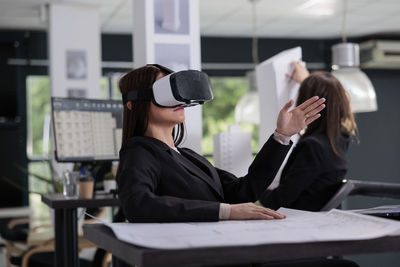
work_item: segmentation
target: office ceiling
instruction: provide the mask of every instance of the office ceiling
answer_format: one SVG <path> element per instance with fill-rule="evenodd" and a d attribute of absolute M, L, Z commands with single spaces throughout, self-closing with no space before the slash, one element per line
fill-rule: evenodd
<path fill-rule="evenodd" d="M 224 36 L 249 37 L 253 35 L 253 25 L 256 25 L 256 34 L 260 37 L 305 38 L 334 38 L 342 36 L 343 0 L 254 0 L 254 2 L 250 0 L 200 0 L 200 31 L 203 36 Z M 132 0 L 0 0 L 0 29 L 46 29 L 46 22 L 41 22 L 41 5 L 48 3 L 75 3 L 95 5 L 100 6 L 101 24 L 102 33 L 132 33 Z M 347 36 L 352 37 L 373 34 L 400 34 L 400 0 L 347 0 L 346 30 Z M 256 7 L 255 17 L 253 16 L 252 5 Z"/>

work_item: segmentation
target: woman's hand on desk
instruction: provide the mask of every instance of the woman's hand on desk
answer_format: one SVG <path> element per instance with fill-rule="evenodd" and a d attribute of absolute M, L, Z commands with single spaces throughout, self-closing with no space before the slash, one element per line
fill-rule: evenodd
<path fill-rule="evenodd" d="M 270 209 L 255 205 L 254 203 L 243 203 L 241 204 L 235 204 L 231 205 L 230 204 L 231 208 L 229 219 L 232 220 L 238 220 L 259 219 L 271 220 L 274 219 L 284 219 L 286 216 L 275 211 Z"/>

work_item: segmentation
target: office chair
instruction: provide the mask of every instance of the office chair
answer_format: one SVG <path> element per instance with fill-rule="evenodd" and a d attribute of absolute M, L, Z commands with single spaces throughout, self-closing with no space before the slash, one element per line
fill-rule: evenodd
<path fill-rule="evenodd" d="M 5 255 L 7 267 L 11 267 L 9 260 L 12 254 L 19 254 L 23 252 L 23 249 L 21 248 L 25 242 L 27 238 L 27 230 L 29 227 L 29 225 L 25 218 L 8 218 L 1 220 L 1 224 L 0 235 L 4 241 Z M 21 223 L 15 224 L 11 221 L 19 222 Z"/>
<path fill-rule="evenodd" d="M 13 218 L 9 219 L 5 226 L 1 231 L 1 235 L 5 242 L 5 253 L 7 265 L 9 267 L 11 266 L 10 259 L 12 255 L 19 255 L 23 253 L 27 247 L 27 241 L 29 232 L 31 231 L 33 232 L 39 230 L 44 227 L 50 227 L 50 222 L 46 220 L 42 219 L 38 219 L 42 224 L 31 229 L 30 229 L 29 225 L 31 221 L 31 218 Z"/>
<path fill-rule="evenodd" d="M 38 244 L 28 247 L 28 239 L 29 231 L 33 232 L 43 227 L 51 228 L 51 224 L 42 225 L 33 229 L 29 229 L 30 218 L 21 218 L 12 220 L 8 224 L 11 233 L 14 228 L 19 231 L 15 234 L 2 236 L 6 241 L 6 259 L 8 267 L 12 265 L 27 267 L 52 267 L 54 264 L 54 238 L 41 241 Z M 105 260 L 108 255 L 98 255 L 93 262 L 84 259 L 80 259 L 80 266 L 84 267 L 87 266 L 89 267 L 106 266 L 106 262 Z M 80 250 L 85 248 L 98 247 L 93 244 L 81 236 L 78 238 L 78 245 Z M 95 219 L 85 219 L 83 224 L 95 223 Z M 100 208 L 96 216 L 100 216 L 105 212 L 106 208 Z M 8 238 L 8 236 L 12 237 L 15 235 L 19 238 Z"/>
<path fill-rule="evenodd" d="M 349 196 L 358 195 L 375 197 L 386 198 L 400 199 L 400 184 L 393 183 L 379 182 L 366 181 L 354 180 L 342 179 L 342 185 L 337 192 L 325 206 L 320 211 L 328 211 L 334 208 L 338 208 L 344 200 L 346 198 Z"/>
<path fill-rule="evenodd" d="M 54 267 L 54 239 L 50 239 L 45 241 L 41 245 L 37 246 L 30 247 L 19 256 L 11 256 L 10 263 L 17 266 L 26 267 Z M 90 242 L 82 237 L 79 237 L 79 249 L 95 247 L 95 245 Z M 80 259 L 80 267 L 92 267 L 92 262 L 84 259 Z"/>

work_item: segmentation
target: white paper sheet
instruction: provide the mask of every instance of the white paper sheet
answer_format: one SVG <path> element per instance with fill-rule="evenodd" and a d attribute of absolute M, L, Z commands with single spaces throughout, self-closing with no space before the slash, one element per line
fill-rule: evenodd
<path fill-rule="evenodd" d="M 286 77 L 285 73 L 293 73 L 294 69 L 290 62 L 296 61 L 300 61 L 302 57 L 302 52 L 301 47 L 296 47 L 291 49 L 285 50 L 262 62 L 256 66 L 256 75 L 257 89 L 259 94 L 260 108 L 259 148 L 261 148 L 264 143 L 276 128 L 276 122 L 280 110 L 290 99 L 297 100 L 299 84 L 291 79 Z"/>
<path fill-rule="evenodd" d="M 226 221 L 207 223 L 106 223 L 114 232 L 118 239 L 139 246 L 163 249 L 174 249 L 227 246 L 238 246 L 281 243 L 291 243 L 325 241 L 358 240 L 375 238 L 390 235 L 400 235 L 400 222 L 338 210 L 332 210 L 328 213 L 318 212 L 308 212 L 281 208 L 279 211 L 288 217 L 283 220 L 269 220 Z"/>
<path fill-rule="evenodd" d="M 286 73 L 292 74 L 294 72 L 294 68 L 290 63 L 294 61 L 301 61 L 302 57 L 302 51 L 301 47 L 296 47 L 294 48 L 285 50 L 262 62 L 256 66 L 256 73 L 257 89 L 259 94 L 260 108 L 259 142 L 259 148 L 261 148 L 270 135 L 274 132 L 279 112 L 284 105 L 291 99 L 296 101 L 298 94 L 299 84 L 290 78 L 286 77 Z M 274 179 L 270 186 L 273 188 L 278 187 L 282 171 L 294 147 L 292 146 Z M 299 137 L 295 135 L 290 139 L 296 144 Z"/>

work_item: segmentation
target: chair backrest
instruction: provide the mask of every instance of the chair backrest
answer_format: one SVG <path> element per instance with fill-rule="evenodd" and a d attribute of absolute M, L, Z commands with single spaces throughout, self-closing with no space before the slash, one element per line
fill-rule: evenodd
<path fill-rule="evenodd" d="M 345 179 L 342 181 L 342 185 L 337 192 L 325 206 L 320 211 L 328 211 L 339 206 L 347 196 L 354 195 L 370 196 L 374 197 L 387 198 L 400 199 L 400 184 L 395 183 L 375 182 L 369 181 L 351 180 Z"/>

